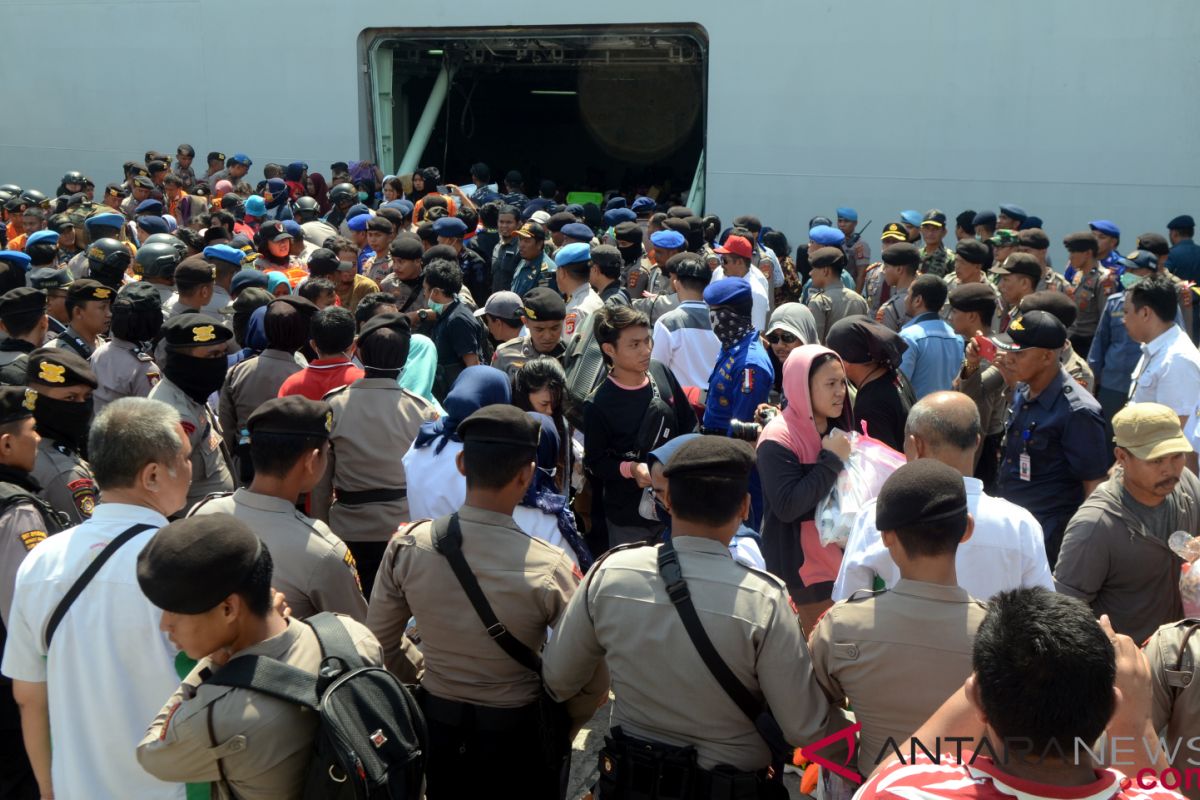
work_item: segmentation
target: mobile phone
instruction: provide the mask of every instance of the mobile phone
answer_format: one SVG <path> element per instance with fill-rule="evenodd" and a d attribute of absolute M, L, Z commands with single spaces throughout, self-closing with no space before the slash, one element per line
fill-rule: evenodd
<path fill-rule="evenodd" d="M 445 185 L 437 185 L 436 188 L 437 193 L 443 195 L 449 195 L 451 190 Z"/>
<path fill-rule="evenodd" d="M 981 359 L 989 361 L 994 361 L 996 357 L 997 349 L 995 344 L 988 338 L 982 335 L 978 335 L 972 338 L 977 346 Z"/>

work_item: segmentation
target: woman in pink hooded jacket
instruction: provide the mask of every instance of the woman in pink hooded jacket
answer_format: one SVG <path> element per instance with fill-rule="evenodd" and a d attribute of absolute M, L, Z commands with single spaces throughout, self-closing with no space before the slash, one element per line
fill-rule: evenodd
<path fill-rule="evenodd" d="M 762 550 L 768 569 L 785 581 L 806 632 L 810 631 L 821 613 L 832 604 L 831 593 L 843 553 L 838 546 L 821 546 L 814 519 L 817 504 L 831 489 L 851 450 L 846 435 L 853 427 L 844 366 L 837 354 L 821 345 L 804 345 L 790 352 L 783 367 L 782 389 L 788 405 L 766 427 L 758 440 L 758 470 L 762 480 L 764 503 L 762 530 Z"/>

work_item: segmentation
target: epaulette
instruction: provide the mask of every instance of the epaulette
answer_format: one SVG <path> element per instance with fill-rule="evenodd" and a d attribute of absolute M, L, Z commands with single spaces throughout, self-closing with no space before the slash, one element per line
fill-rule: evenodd
<path fill-rule="evenodd" d="M 589 569 L 589 573 L 593 572 L 601 563 L 614 553 L 637 548 L 653 546 L 657 544 L 645 541 L 640 541 L 618 545 L 610 549 L 594 560 L 593 564 Z"/>
<path fill-rule="evenodd" d="M 1082 410 L 1089 408 L 1088 398 L 1086 394 L 1075 390 L 1075 387 L 1070 383 L 1064 383 L 1062 391 L 1072 411 Z"/>
<path fill-rule="evenodd" d="M 888 588 L 880 589 L 861 589 L 856 591 L 846 598 L 844 602 L 854 602 L 869 599 L 880 595 L 887 592 Z"/>
<path fill-rule="evenodd" d="M 348 389 L 350 384 L 347 384 L 342 386 L 335 388 L 329 391 L 324 395 L 322 399 L 327 400 L 332 397 Z"/>
<path fill-rule="evenodd" d="M 153 362 L 152 356 L 148 353 L 135 349 L 134 354 L 138 361 L 145 362 Z"/>
<path fill-rule="evenodd" d="M 187 512 L 186 517 L 193 517 L 199 509 L 207 503 L 215 499 L 231 496 L 234 492 L 216 492 L 207 495 L 199 501 Z"/>

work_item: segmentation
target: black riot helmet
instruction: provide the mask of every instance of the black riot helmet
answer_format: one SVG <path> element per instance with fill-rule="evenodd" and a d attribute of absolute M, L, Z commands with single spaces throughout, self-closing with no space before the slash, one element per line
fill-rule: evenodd
<path fill-rule="evenodd" d="M 349 183 L 341 183 L 334 186 L 329 193 L 329 200 L 336 206 L 340 207 L 344 205 L 347 208 L 357 200 L 357 190 L 353 184 Z"/>
<path fill-rule="evenodd" d="M 137 253 L 135 261 L 144 277 L 162 278 L 173 281 L 175 268 L 181 260 L 179 253 L 174 245 L 165 242 L 144 243 Z"/>
<path fill-rule="evenodd" d="M 90 244 L 86 252 L 90 277 L 113 289 L 120 289 L 125 272 L 134 259 L 126 244 L 112 238 L 102 238 Z"/>
<path fill-rule="evenodd" d="M 29 189 L 22 192 L 20 196 L 23 201 L 28 205 L 33 206 L 41 206 L 47 202 L 47 198 L 45 194 L 35 189 Z"/>
<path fill-rule="evenodd" d="M 70 171 L 65 174 L 62 179 L 64 186 L 68 184 L 76 184 L 82 186 L 86 180 L 85 176 L 79 171 Z"/>
<path fill-rule="evenodd" d="M 0 194 L 7 194 L 13 196 L 20 195 L 23 191 L 21 187 L 15 184 L 5 184 L 0 186 Z"/>
<path fill-rule="evenodd" d="M 179 238 L 171 234 L 165 233 L 155 233 L 143 241 L 142 245 L 164 243 L 172 245 L 178 253 L 181 260 L 187 256 L 188 252 L 187 245 Z"/>
<path fill-rule="evenodd" d="M 304 195 L 295 202 L 295 210 L 301 221 L 307 222 L 316 220 L 319 215 L 320 211 L 319 205 L 315 199 Z"/>

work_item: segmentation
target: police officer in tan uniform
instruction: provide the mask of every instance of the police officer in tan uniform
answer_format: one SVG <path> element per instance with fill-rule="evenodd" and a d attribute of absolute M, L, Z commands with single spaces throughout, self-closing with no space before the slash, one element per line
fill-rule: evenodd
<path fill-rule="evenodd" d="M 343 613 L 363 622 L 367 609 L 354 559 L 343 541 L 335 535 L 325 523 L 308 517 L 295 508 L 301 495 L 312 490 L 324 472 L 328 457 L 332 412 L 328 403 L 294 395 L 265 401 L 248 419 L 249 455 L 254 465 L 254 479 L 248 488 L 238 489 L 233 495 L 219 496 L 201 502 L 190 515 L 230 514 L 247 523 L 271 550 L 275 564 L 274 588 L 283 593 L 294 617 L 303 619 L 321 611 Z"/>
<path fill-rule="evenodd" d="M 542 756 L 538 702 L 543 686 L 536 672 L 516 660 L 489 633 L 443 553 L 457 549 L 499 623 L 533 659 L 546 640 L 547 626 L 556 628 L 580 577 L 570 558 L 560 549 L 523 533 L 511 516 L 532 481 L 539 425 L 512 405 L 492 405 L 475 412 L 457 426 L 464 445 L 457 464 L 466 477 L 466 503 L 457 514 L 434 521 L 419 521 L 403 528 L 388 543 L 370 604 L 367 625 L 381 642 L 387 666 L 405 681 L 417 677 L 402 654 L 406 621 L 413 615 L 420 629 L 425 662 L 421 700 L 430 734 L 427 794 L 429 800 L 494 796 L 542 799 L 558 798 L 558 768 Z M 607 675 L 597 661 L 567 696 L 570 713 L 577 725 L 591 717 L 607 688 Z"/>
<path fill-rule="evenodd" d="M 610 733 L 600 760 L 600 798 L 622 798 L 621 786 L 630 776 L 630 752 L 650 752 L 673 747 L 694 746 L 697 760 L 691 775 L 697 798 L 713 787 L 715 768 L 758 790 L 738 797 L 770 797 L 766 769 L 772 762 L 771 751 L 753 723 L 710 672 L 672 600 L 685 590 L 714 650 L 754 700 L 771 711 L 787 744 L 802 746 L 823 736 L 829 707 L 815 679 L 803 633 L 782 580 L 733 560 L 728 545 L 749 510 L 749 481 L 756 457 L 747 443 L 725 437 L 703 436 L 682 444 L 666 465 L 667 488 L 657 499 L 671 513 L 671 544 L 657 546 L 633 545 L 613 550 L 592 567 L 558 625 L 544 655 L 544 675 L 548 690 L 557 698 L 572 696 L 600 664 L 607 663 L 615 696 Z M 678 567 L 669 594 L 666 576 L 672 563 Z"/>
<path fill-rule="evenodd" d="M 160 329 L 164 346 L 163 378 L 150 392 L 149 397 L 167 403 L 180 413 L 182 425 L 191 443 L 192 479 L 187 498 L 187 507 L 216 492 L 231 492 L 234 487 L 230 459 L 222 437 L 219 422 L 207 404 L 208 398 L 222 386 L 227 371 L 226 346 L 232 338 L 232 330 L 200 313 L 185 313 L 167 320 Z"/>
<path fill-rule="evenodd" d="M 66 514 L 72 524 L 81 523 L 92 515 L 97 499 L 97 489 L 93 474 L 84 457 L 93 408 L 91 396 L 98 383 L 87 361 L 70 351 L 60 348 L 43 347 L 30 353 L 26 371 L 26 384 L 40 394 L 33 414 L 40 440 L 33 477 L 42 488 L 40 494 L 55 510 Z"/>
<path fill-rule="evenodd" d="M 39 439 L 32 416 L 38 396 L 35 390 L 22 387 L 0 387 L 0 621 L 7 627 L 17 571 L 27 553 L 48 536 L 63 529 L 68 521 L 36 495 L 39 487 L 30 474 L 35 464 Z M 10 691 L 0 680 L 0 692 Z"/>
<path fill-rule="evenodd" d="M 422 423 L 436 419 L 438 414 L 429 401 L 400 387 L 396 380 L 407 359 L 411 333 L 407 318 L 394 312 L 374 316 L 361 327 L 357 348 L 366 376 L 325 396 L 332 408 L 331 452 L 324 476 L 312 494 L 312 515 L 328 523 L 335 533 L 345 539 L 357 563 L 368 597 L 386 544 L 398 525 L 409 519 L 405 474 L 399 458 L 409 449 Z"/>
<path fill-rule="evenodd" d="M 161 300 L 153 285 L 140 281 L 122 287 L 112 305 L 111 339 L 99 345 L 90 360 L 97 377 L 98 387 L 94 395 L 97 413 L 113 400 L 129 396 L 146 397 L 161 378 L 161 372 L 150 353 L 151 343 L 157 336 L 163 322 Z"/>
<path fill-rule="evenodd" d="M 271 586 L 273 561 L 269 546 L 263 544 L 248 525 L 226 514 L 181 519 L 163 527 L 138 555 L 137 580 L 148 600 L 162 610 L 162 628 L 185 653 L 198 661 L 149 726 L 137 749 L 138 761 L 148 773 L 168 782 L 213 782 L 216 797 L 258 800 L 298 797 L 303 794 L 317 726 L 317 715 L 299 705 L 255 691 L 218 685 L 222 669 L 246 656 L 267 657 L 315 674 L 322 663 L 322 647 L 312 628 L 302 622 L 285 618 L 272 605 Z M 379 644 L 365 627 L 341 615 L 325 620 L 343 626 L 356 652 L 371 666 L 382 663 Z"/>
<path fill-rule="evenodd" d="M 268 346 L 258 354 L 236 364 L 229 371 L 219 394 L 218 414 L 227 448 L 233 454 L 238 481 L 245 486 L 253 475 L 247 452 L 248 442 L 246 423 L 252 413 L 266 401 L 277 396 L 284 381 L 304 367 L 296 358 L 296 352 L 308 342 L 309 324 L 318 309 L 309 300 L 298 296 L 285 296 L 269 303 L 263 319 L 263 328 Z"/>
<path fill-rule="evenodd" d="M 527 334 L 504 343 L 497 347 L 491 365 L 507 374 L 511 379 L 526 361 L 542 356 L 554 358 L 561 363 L 565 352 L 562 336 L 567 307 L 561 295 L 547 287 L 538 287 L 527 292 L 522 299 L 522 318 Z"/>
<path fill-rule="evenodd" d="M 1195 680 L 1197 667 L 1200 662 L 1200 620 L 1190 618 L 1162 626 L 1148 639 L 1143 648 L 1151 673 L 1151 718 L 1155 732 L 1166 730 L 1167 753 L 1175 753 L 1170 766 L 1180 770 L 1194 768 L 1194 750 L 1190 751 L 1186 740 L 1195 735 L 1200 723 L 1200 681 Z M 1192 800 L 1200 797 L 1200 788 L 1190 781 L 1179 790 Z M 1181 741 L 1185 743 L 1176 750 L 1176 743 Z"/>
<path fill-rule="evenodd" d="M 98 344 L 102 341 L 101 336 L 108 330 L 111 319 L 111 305 L 116 293 L 113 289 L 91 279 L 77 279 L 72 282 L 67 291 L 66 306 L 69 323 L 66 329 L 47 345 L 71 350 L 85 359 L 90 358 Z"/>
<path fill-rule="evenodd" d="M 956 470 L 934 459 L 921 459 L 902 466 L 883 484 L 876 508 L 876 523 L 890 554 L 900 568 L 900 579 L 892 589 L 876 593 L 862 590 L 828 610 L 814 629 L 810 642 L 815 675 L 831 704 L 839 705 L 848 700 L 861 726 L 858 766 L 864 777 L 872 772 L 888 738 L 904 742 L 971 675 L 974 634 L 985 615 L 986 604 L 972 599 L 957 583 L 954 558 L 959 543 L 969 538 L 973 527 L 962 477 Z"/>

